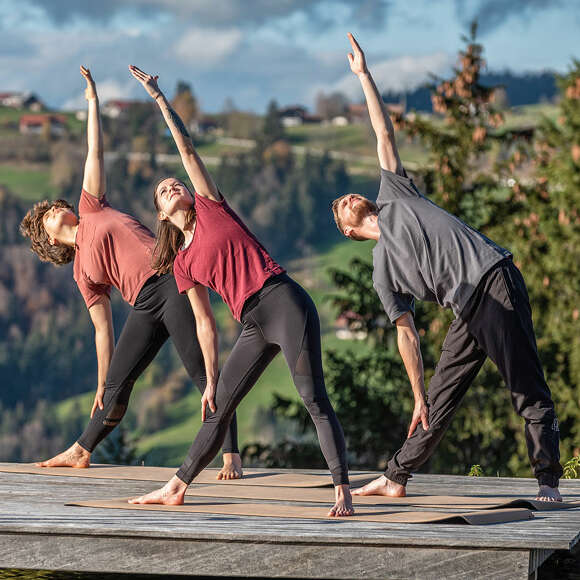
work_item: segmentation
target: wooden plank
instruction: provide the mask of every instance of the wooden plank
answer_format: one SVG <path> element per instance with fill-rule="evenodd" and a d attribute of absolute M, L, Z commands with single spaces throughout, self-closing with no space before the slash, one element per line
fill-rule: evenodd
<path fill-rule="evenodd" d="M 125 537 L 104 537 L 97 542 L 92 536 L 47 536 L 31 534 L 24 537 L 18 534 L 7 538 L 0 535 L 1 565 L 8 568 L 36 568 L 93 572 L 136 573 L 214 576 L 281 577 L 322 578 L 461 578 L 528 579 L 529 555 L 526 550 L 482 550 L 404 547 L 342 544 L 321 545 L 313 543 L 233 542 L 226 540 L 206 540 L 199 538 L 190 540 Z"/>
<path fill-rule="evenodd" d="M 96 497 L 113 497 L 139 495 L 157 488 L 155 483 L 11 474 L 0 474 L 0 533 L 46 533 L 50 535 L 89 535 L 100 539 L 116 534 L 154 538 L 194 539 L 277 542 L 318 543 L 331 545 L 337 542 L 356 545 L 446 547 L 521 549 L 569 549 L 577 543 L 580 529 L 579 511 L 543 513 L 537 516 L 534 521 L 505 524 L 491 534 L 469 526 L 439 525 L 436 530 L 430 525 L 407 526 L 395 524 L 376 524 L 369 522 L 287 520 L 200 515 L 193 517 L 183 514 L 117 512 L 113 509 L 102 514 L 88 508 L 66 508 L 63 504 L 72 499 L 89 500 Z M 454 476 L 420 475 L 411 480 L 410 490 L 419 493 L 474 493 L 485 495 L 534 494 L 536 487 L 534 480 L 458 477 Z M 564 497 L 580 496 L 580 482 L 562 482 Z"/>

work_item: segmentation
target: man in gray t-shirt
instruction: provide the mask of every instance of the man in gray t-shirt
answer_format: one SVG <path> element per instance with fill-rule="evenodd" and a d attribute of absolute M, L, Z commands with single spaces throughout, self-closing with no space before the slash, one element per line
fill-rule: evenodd
<path fill-rule="evenodd" d="M 421 194 L 404 170 L 396 147 L 392 123 L 386 114 L 374 82 L 366 66 L 364 55 L 353 36 L 349 35 L 354 54 L 348 54 L 351 69 L 359 78 L 366 98 L 372 125 L 377 137 L 377 149 L 381 170 L 381 182 L 376 204 L 357 194 L 344 195 L 333 202 L 333 212 L 339 231 L 352 240 L 374 239 L 377 243 L 373 250 L 373 283 L 388 317 L 397 328 L 398 347 L 410 380 L 415 400 L 415 407 L 406 441 L 390 460 L 384 475 L 353 493 L 359 495 L 405 496 L 407 480 L 434 452 L 469 386 L 488 356 L 494 361 L 510 389 L 514 408 L 524 419 L 529 458 L 539 485 L 538 500 L 561 501 L 558 485 L 562 470 L 559 460 L 559 435 L 557 418 L 537 351 L 528 296 L 523 278 L 511 259 L 511 253 L 438 206 Z M 426 396 L 419 339 L 413 320 L 415 299 L 431 301 L 452 310 L 456 317 L 449 329 L 440 359 Z"/>

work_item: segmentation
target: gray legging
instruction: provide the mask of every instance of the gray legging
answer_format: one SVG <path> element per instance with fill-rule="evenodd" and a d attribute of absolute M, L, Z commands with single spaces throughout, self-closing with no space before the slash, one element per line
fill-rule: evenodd
<path fill-rule="evenodd" d="M 90 452 L 119 424 L 125 414 L 134 383 L 152 361 L 167 339 L 171 337 L 181 359 L 191 379 L 203 394 L 206 384 L 205 367 L 202 353 L 196 334 L 195 319 L 188 298 L 179 294 L 174 278 L 170 273 L 159 276 L 152 276 L 142 288 L 124 326 L 114 351 L 107 376 L 103 400 L 104 410 L 97 409 L 78 441 L 79 445 Z M 234 414 L 223 447 L 223 452 L 238 453 L 237 434 L 237 422 Z"/>
<path fill-rule="evenodd" d="M 189 484 L 210 462 L 217 453 L 225 438 L 230 420 L 237 406 L 254 385 L 267 366 L 279 352 L 283 352 L 297 389 L 314 422 L 322 451 L 332 475 L 334 485 L 349 484 L 345 442 L 342 429 L 328 398 L 324 382 L 321 358 L 320 325 L 315 305 L 305 290 L 284 273 L 268 280 L 262 289 L 246 301 L 242 314 L 242 331 L 230 355 L 225 363 L 218 381 L 215 398 L 216 412 L 207 416 L 190 449 L 187 457 L 176 474 L 182 481 Z"/>

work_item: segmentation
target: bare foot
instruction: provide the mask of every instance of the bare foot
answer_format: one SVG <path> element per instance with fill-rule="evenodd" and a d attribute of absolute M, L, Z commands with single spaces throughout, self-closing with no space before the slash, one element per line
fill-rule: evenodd
<path fill-rule="evenodd" d="M 563 502 L 562 497 L 559 491 L 558 487 L 551 487 L 547 485 L 540 485 L 538 494 L 535 499 L 540 501 L 557 502 Z"/>
<path fill-rule="evenodd" d="M 148 494 L 128 500 L 128 503 L 133 504 L 151 504 L 174 505 L 183 505 L 185 493 L 187 489 L 188 485 L 181 481 L 177 476 L 173 476 L 163 487 Z"/>
<path fill-rule="evenodd" d="M 329 517 L 342 517 L 354 515 L 354 510 L 350 490 L 348 485 L 339 485 L 335 487 L 335 504 L 330 510 L 328 514 Z"/>
<path fill-rule="evenodd" d="M 90 461 L 91 453 L 84 449 L 76 441 L 70 448 L 52 458 L 45 461 L 35 463 L 36 466 L 41 467 L 60 467 L 83 468 L 88 468 L 90 465 Z"/>
<path fill-rule="evenodd" d="M 242 461 L 239 453 L 223 453 L 223 458 L 224 464 L 216 478 L 219 480 L 229 480 L 242 478 L 243 473 L 242 466 Z"/>
<path fill-rule="evenodd" d="M 406 497 L 406 487 L 388 479 L 383 475 L 363 487 L 352 490 L 352 495 L 365 496 L 376 495 L 394 497 Z"/>

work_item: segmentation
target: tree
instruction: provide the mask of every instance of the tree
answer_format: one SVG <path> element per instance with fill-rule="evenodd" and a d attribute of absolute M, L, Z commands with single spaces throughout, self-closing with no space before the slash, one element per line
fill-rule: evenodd
<path fill-rule="evenodd" d="M 172 103 L 173 108 L 180 117 L 186 127 L 191 127 L 194 122 L 198 119 L 200 113 L 198 103 L 190 85 L 183 81 L 178 81 L 176 89 L 176 93 Z"/>

